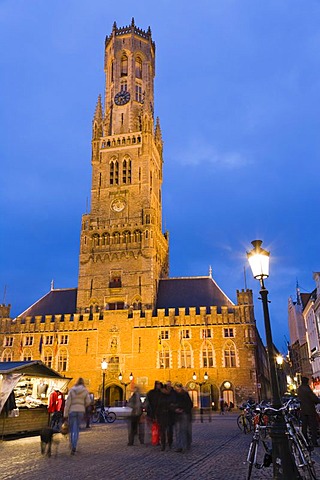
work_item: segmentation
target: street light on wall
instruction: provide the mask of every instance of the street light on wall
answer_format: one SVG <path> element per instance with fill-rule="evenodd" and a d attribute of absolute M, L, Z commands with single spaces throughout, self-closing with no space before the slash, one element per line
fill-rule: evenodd
<path fill-rule="evenodd" d="M 133 376 L 132 372 L 130 373 L 129 380 L 131 381 L 127 382 L 122 382 L 123 377 L 121 373 L 121 371 L 118 377 L 118 378 L 120 382 L 124 387 L 124 399 L 126 402 L 126 391 L 127 387 L 132 381 L 134 377 Z"/>
<path fill-rule="evenodd" d="M 249 252 L 247 252 L 247 256 L 254 278 L 260 281 L 260 292 L 263 308 L 265 331 L 266 335 L 267 351 L 271 384 L 272 403 L 274 408 L 278 409 L 282 406 L 277 376 L 271 326 L 268 304 L 268 291 L 265 287 L 264 280 L 269 277 L 269 261 L 270 253 L 261 247 L 262 243 L 261 239 L 252 241 L 253 249 Z M 276 415 L 271 430 L 273 469 L 273 479 L 283 479 L 294 478 L 296 473 L 292 457 L 290 453 L 288 439 L 283 415 Z"/>
<path fill-rule="evenodd" d="M 108 365 L 108 364 L 104 358 L 103 361 L 101 363 L 101 367 L 103 376 L 102 389 L 102 403 L 103 409 L 105 406 L 105 378 L 106 372 Z"/>

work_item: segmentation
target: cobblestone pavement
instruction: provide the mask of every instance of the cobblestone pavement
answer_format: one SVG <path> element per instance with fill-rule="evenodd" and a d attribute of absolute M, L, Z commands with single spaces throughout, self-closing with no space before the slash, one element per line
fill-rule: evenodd
<path fill-rule="evenodd" d="M 127 426 L 125 421 L 117 421 L 112 424 L 98 424 L 81 431 L 78 449 L 75 456 L 70 455 L 68 440 L 58 435 L 56 439 L 58 454 L 54 455 L 55 447 L 51 458 L 41 456 L 39 436 L 18 439 L 0 442 L 0 480 L 58 480 L 62 479 L 97 480 L 146 480 L 163 478 L 167 480 L 178 479 L 242 480 L 246 478 L 246 455 L 252 435 L 245 435 L 238 430 L 236 423 L 236 414 L 228 414 L 224 416 L 214 415 L 210 423 L 207 418 L 202 424 L 197 419 L 193 424 L 193 444 L 191 450 L 185 453 L 177 453 L 174 449 L 163 452 L 150 444 L 150 433 L 146 431 L 146 444 L 140 445 L 137 440 L 134 446 L 127 446 Z M 252 479 L 272 479 L 272 467 L 253 471 Z M 318 476 L 320 480 L 320 452 L 313 453 Z"/>

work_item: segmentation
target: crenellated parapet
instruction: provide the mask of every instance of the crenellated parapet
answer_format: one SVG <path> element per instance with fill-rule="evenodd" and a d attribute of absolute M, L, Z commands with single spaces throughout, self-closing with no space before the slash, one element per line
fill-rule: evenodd
<path fill-rule="evenodd" d="M 112 32 L 110 36 L 106 36 L 105 43 L 105 47 L 107 47 L 109 43 L 114 36 L 121 36 L 131 34 L 136 35 L 151 42 L 152 45 L 155 50 L 155 44 L 152 40 L 152 36 L 150 26 L 148 27 L 147 31 L 143 30 L 139 28 L 135 25 L 134 18 L 132 18 L 132 20 L 131 25 L 118 28 L 116 22 L 114 22 Z"/>

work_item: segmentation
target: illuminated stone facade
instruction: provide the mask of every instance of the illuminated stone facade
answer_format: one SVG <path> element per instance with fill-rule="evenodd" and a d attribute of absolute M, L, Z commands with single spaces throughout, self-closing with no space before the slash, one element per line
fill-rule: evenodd
<path fill-rule="evenodd" d="M 104 108 L 99 96 L 93 121 L 92 138 L 92 172 L 91 211 L 82 217 L 78 289 L 53 289 L 13 321 L 4 305 L 0 333 L 0 355 L 2 360 L 39 359 L 66 376 L 75 379 L 81 375 L 86 379 L 90 389 L 96 396 L 101 395 L 102 383 L 101 360 L 106 359 L 108 363 L 105 379 L 105 397 L 110 404 L 129 396 L 132 385 L 138 382 L 144 392 L 152 388 L 155 380 L 181 382 L 188 387 L 195 404 L 199 405 L 199 382 L 203 382 L 204 374 L 208 373 L 208 381 L 201 387 L 205 406 L 218 405 L 220 397 L 237 404 L 250 397 L 266 396 L 265 383 L 265 352 L 255 325 L 252 295 L 250 290 L 237 291 L 237 304 L 233 303 L 221 290 L 211 276 L 170 279 L 168 275 L 168 234 L 162 232 L 162 210 L 161 197 L 162 175 L 162 140 L 159 120 L 154 118 L 154 102 L 155 48 L 150 29 L 144 32 L 133 24 L 120 29 L 114 24 L 112 32 L 105 41 L 105 68 L 106 78 Z M 131 385 L 128 377 L 132 373 L 134 378 Z M 123 384 L 118 378 L 121 371 Z"/>

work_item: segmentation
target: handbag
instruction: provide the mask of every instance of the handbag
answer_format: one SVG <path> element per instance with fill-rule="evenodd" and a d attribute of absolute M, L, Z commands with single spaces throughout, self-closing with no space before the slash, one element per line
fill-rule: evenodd
<path fill-rule="evenodd" d="M 155 421 L 154 421 L 151 428 L 151 441 L 152 445 L 158 445 L 160 440 L 160 429 L 159 424 Z"/>

